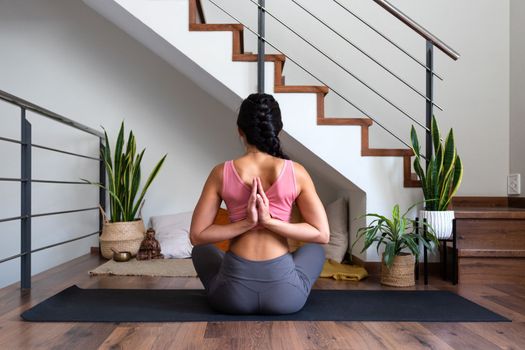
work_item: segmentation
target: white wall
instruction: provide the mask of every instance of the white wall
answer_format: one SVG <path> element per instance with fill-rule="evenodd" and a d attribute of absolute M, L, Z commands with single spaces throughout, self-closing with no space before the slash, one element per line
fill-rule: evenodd
<path fill-rule="evenodd" d="M 240 155 L 242 151 L 236 132 L 234 113 L 202 90 L 172 67 L 79 1 L 46 0 L 37 2 L 0 2 L 0 45 L 3 49 L 0 58 L 0 89 L 16 95 L 96 129 L 103 125 L 114 139 L 121 121 L 136 134 L 139 148 L 147 148 L 143 164 L 143 178 L 163 154 L 169 154 L 164 167 L 149 191 L 143 212 L 146 223 L 150 216 L 192 210 L 205 180 L 213 165 Z M 33 249 L 98 230 L 97 211 L 33 219 Z M 99 192 L 95 187 L 74 185 L 35 185 L 33 189 L 33 213 L 64 210 L 96 206 Z M 33 142 L 93 156 L 98 156 L 98 140 L 70 128 L 30 114 L 33 130 Z M 97 181 L 98 166 L 89 160 L 33 150 L 33 177 L 77 181 L 81 176 Z M 33 273 L 39 272 L 88 252 L 89 247 L 99 245 L 96 236 L 33 254 Z M 18 216 L 20 204 L 18 183 L 0 183 L 0 218 Z M 0 223 L 0 259 L 19 253 L 19 222 Z M 1 142 L 0 147 L 0 177 L 19 177 L 19 146 Z M 19 138 L 19 109 L 0 102 L 1 136 Z M 19 259 L 0 265 L 0 287 L 19 280 Z M 335 199 L 337 192 L 321 173 L 312 171 L 320 197 L 325 203 Z M 301 148 L 294 153 L 304 153 Z"/>
<path fill-rule="evenodd" d="M 435 48 L 435 70 L 445 78 L 443 82 L 436 81 L 436 102 L 446 110 L 437 113 L 442 131 L 454 127 L 459 151 L 465 166 L 464 180 L 459 195 L 506 196 L 506 179 L 509 169 L 509 1 L 489 0 L 392 0 L 393 4 L 427 28 L 462 55 L 456 63 Z M 348 69 L 360 76 L 419 121 L 424 124 L 424 100 L 376 66 L 289 1 L 266 0 L 266 8 L 323 50 Z M 351 78 L 340 69 L 269 17 L 266 29 L 266 38 L 347 97 L 368 111 L 383 124 L 407 141 L 412 122 Z M 424 70 L 354 19 L 332 1 L 303 0 L 299 2 L 326 21 L 347 38 L 353 41 L 420 90 L 425 91 Z M 341 2 L 385 33 L 418 58 L 424 62 L 425 41 L 371 1 L 346 1 Z M 223 0 L 220 4 L 254 29 L 257 29 L 256 8 L 250 1 Z M 333 93 L 329 93 L 326 102 L 327 116 L 363 117 Z M 317 84 L 314 80 L 289 61 L 284 70 L 287 84 Z M 371 144 L 376 147 L 398 147 L 402 145 L 376 126 L 371 130 Z M 233 22 L 208 2 L 203 0 L 207 21 L 211 23 Z M 246 50 L 256 52 L 256 38 L 246 30 L 245 42 Z"/>
<path fill-rule="evenodd" d="M 525 68 L 524 64 L 525 60 L 525 2 L 518 0 L 511 0 L 510 7 L 510 39 L 511 43 L 510 48 L 510 149 L 510 169 L 511 173 L 520 173 L 522 178 L 521 189 L 521 197 L 525 197 L 524 179 L 525 177 L 525 138 L 523 134 L 525 130 Z"/>

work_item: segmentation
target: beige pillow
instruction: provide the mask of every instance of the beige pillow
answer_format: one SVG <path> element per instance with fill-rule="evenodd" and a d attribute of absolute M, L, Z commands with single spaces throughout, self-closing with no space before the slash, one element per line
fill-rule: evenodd
<path fill-rule="evenodd" d="M 348 237 L 348 208 L 346 200 L 344 198 L 340 198 L 326 206 L 326 210 L 330 231 L 330 242 L 324 245 L 325 253 L 327 259 L 331 259 L 340 263 L 343 259 L 348 249 L 349 240 Z"/>

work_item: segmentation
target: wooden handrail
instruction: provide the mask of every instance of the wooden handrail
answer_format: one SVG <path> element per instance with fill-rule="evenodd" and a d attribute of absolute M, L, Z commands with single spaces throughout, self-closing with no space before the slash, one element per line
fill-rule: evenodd
<path fill-rule="evenodd" d="M 447 55 L 454 60 L 457 60 L 460 56 L 460 54 L 447 45 L 442 41 L 412 19 L 407 15 L 386 0 L 372 0 L 384 9 L 420 35 L 427 40 L 431 42 L 438 48 Z"/>

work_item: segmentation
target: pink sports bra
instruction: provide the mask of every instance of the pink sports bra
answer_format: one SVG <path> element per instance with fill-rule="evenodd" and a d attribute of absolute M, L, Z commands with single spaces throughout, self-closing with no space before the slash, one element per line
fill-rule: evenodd
<path fill-rule="evenodd" d="M 285 159 L 284 167 L 276 180 L 265 192 L 270 204 L 270 213 L 272 217 L 280 220 L 289 222 L 291 217 L 292 206 L 297 196 L 295 176 L 292 160 Z M 247 203 L 251 193 L 251 187 L 244 183 L 234 166 L 233 160 L 224 162 L 222 192 L 222 197 L 227 207 L 230 222 L 234 222 L 246 218 L 246 213 Z"/>

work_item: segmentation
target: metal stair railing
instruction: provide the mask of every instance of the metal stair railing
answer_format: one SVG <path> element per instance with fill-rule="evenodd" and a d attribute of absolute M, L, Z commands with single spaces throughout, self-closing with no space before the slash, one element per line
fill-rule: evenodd
<path fill-rule="evenodd" d="M 295 59 L 291 57 L 282 50 L 270 42 L 260 34 L 228 12 L 221 7 L 213 0 L 207 0 L 211 3 L 216 6 L 216 7 L 234 20 L 241 24 L 260 39 L 273 48 L 281 53 L 305 72 L 312 77 L 327 87 L 338 96 L 367 117 L 375 122 L 380 127 L 407 147 L 411 147 L 406 142 L 396 135 L 375 118 L 368 113 L 361 107 L 351 101 L 337 90 L 333 88 L 327 83 L 304 67 Z M 258 63 L 258 76 L 264 77 L 264 65 Z M 258 92 L 264 92 L 264 79 L 258 81 Z M 264 59 L 264 55 L 259 55 L 258 60 Z"/>
<path fill-rule="evenodd" d="M 346 7 L 340 1 L 332 0 L 338 5 L 361 22 L 418 64 L 425 68 L 426 86 L 424 94 L 367 52 L 334 29 L 296 0 L 289 0 L 361 53 L 425 100 L 426 108 L 426 121 L 424 125 L 418 121 L 404 110 L 366 82 L 334 59 L 265 8 L 265 0 L 248 0 L 258 7 L 258 27 L 257 32 L 227 11 L 213 0 L 207 0 L 223 13 L 242 25 L 256 36 L 258 41 L 258 92 L 264 92 L 264 55 L 265 43 L 281 53 L 309 75 L 327 87 L 346 102 L 373 121 L 380 127 L 403 144 L 410 148 L 408 144 L 368 113 L 361 107 L 357 105 L 306 68 L 275 45 L 268 41 L 264 34 L 265 28 L 265 15 L 267 14 L 310 46 L 382 99 L 426 131 L 426 153 L 424 158 L 430 159 L 433 149 L 430 134 L 430 126 L 434 107 L 443 110 L 434 100 L 434 77 L 443 80 L 439 75 L 434 72 L 433 61 L 433 47 L 436 46 L 448 56 L 455 60 L 459 58 L 459 54 L 423 27 L 385 0 L 372 0 L 397 18 L 410 28 L 426 39 L 426 64 L 418 60 L 410 53 Z"/>
<path fill-rule="evenodd" d="M 0 90 L 0 100 L 16 106 L 20 108 L 21 128 L 21 140 L 0 136 L 0 141 L 19 144 L 21 149 L 21 178 L 10 178 L 4 177 L 0 178 L 0 182 L 20 182 L 21 204 L 20 216 L 0 218 L 0 223 L 19 220 L 21 224 L 20 234 L 21 240 L 20 253 L 0 259 L 0 264 L 20 257 L 20 281 L 21 289 L 31 289 L 31 254 L 47 249 L 86 238 L 102 232 L 103 217 L 99 211 L 99 226 L 97 231 L 52 244 L 33 249 L 31 244 L 32 234 L 32 218 L 97 210 L 106 206 L 106 196 L 104 188 L 99 188 L 99 201 L 98 206 L 78 209 L 67 210 L 32 214 L 32 183 L 87 185 L 87 182 L 58 180 L 36 179 L 32 178 L 32 147 L 67 155 L 97 161 L 99 165 L 99 181 L 104 187 L 106 177 L 103 159 L 32 143 L 32 126 L 26 115 L 28 111 L 33 112 L 37 115 L 66 125 L 99 138 L 99 148 L 102 152 L 104 145 L 104 135 L 100 132 L 8 93 Z"/>

